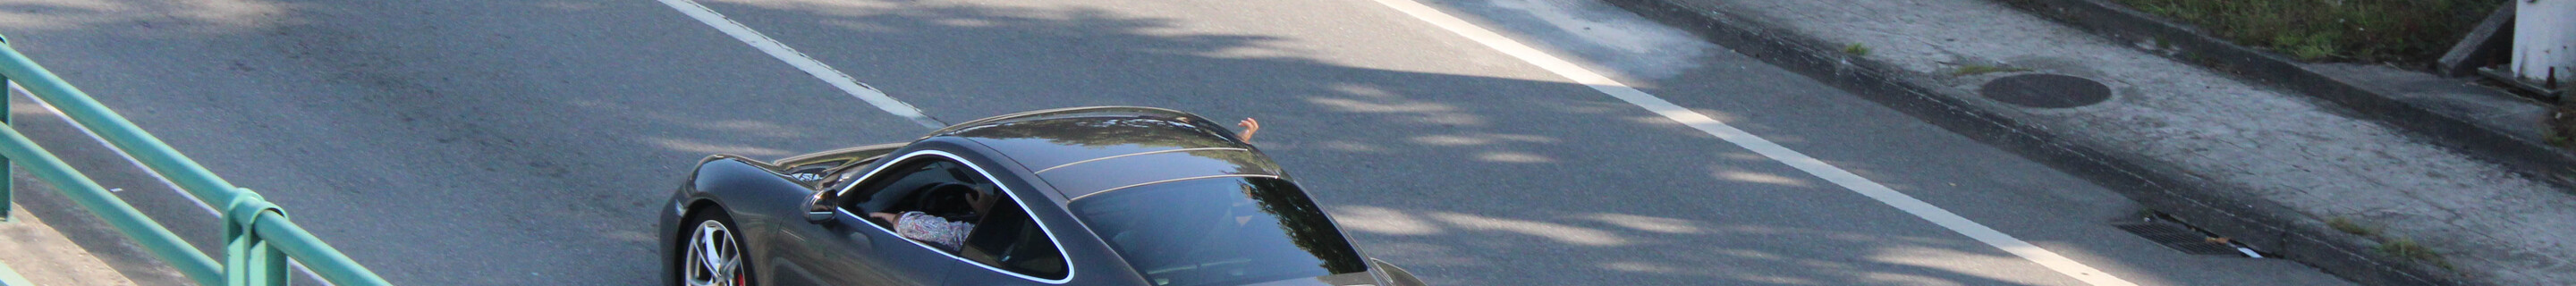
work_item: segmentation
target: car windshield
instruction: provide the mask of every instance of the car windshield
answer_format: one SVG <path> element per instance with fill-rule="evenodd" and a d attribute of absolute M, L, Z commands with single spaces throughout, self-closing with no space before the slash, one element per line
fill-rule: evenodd
<path fill-rule="evenodd" d="M 1151 283 L 1162 286 L 1230 285 L 1366 271 L 1362 259 L 1325 215 L 1294 184 L 1275 178 L 1212 178 L 1161 183 L 1108 192 L 1075 200 L 1069 207 Z"/>

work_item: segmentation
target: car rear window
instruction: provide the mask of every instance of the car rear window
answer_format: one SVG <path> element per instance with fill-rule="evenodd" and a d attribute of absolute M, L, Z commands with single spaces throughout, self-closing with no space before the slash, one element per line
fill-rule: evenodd
<path fill-rule="evenodd" d="M 1359 272 L 1366 270 L 1363 260 L 1326 216 L 1293 184 L 1280 179 L 1227 177 L 1169 182 L 1106 192 L 1072 201 L 1069 208 L 1151 283 L 1160 286 L 1229 285 Z"/>

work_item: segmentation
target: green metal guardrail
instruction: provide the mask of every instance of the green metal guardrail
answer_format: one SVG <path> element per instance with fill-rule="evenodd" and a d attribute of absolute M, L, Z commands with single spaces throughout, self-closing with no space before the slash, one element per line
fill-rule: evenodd
<path fill-rule="evenodd" d="M 14 81 L 38 99 L 56 107 L 78 124 L 85 126 L 156 173 L 162 175 L 199 200 L 222 208 L 226 245 L 221 263 L 196 249 L 14 129 L 0 123 L 0 163 L 14 163 L 48 183 L 193 280 L 202 285 L 287 285 L 289 259 L 303 262 L 308 269 L 335 285 L 353 286 L 390 284 L 287 219 L 282 209 L 265 201 L 255 192 L 235 187 L 27 58 L 0 37 L 0 77 L 0 81 Z M 0 174 L 0 216 L 6 216 L 8 193 L 6 174 Z M 0 277 L 15 278 L 16 274 L 0 265 Z M 23 283 L 23 279 L 0 279 L 0 284 Z"/>

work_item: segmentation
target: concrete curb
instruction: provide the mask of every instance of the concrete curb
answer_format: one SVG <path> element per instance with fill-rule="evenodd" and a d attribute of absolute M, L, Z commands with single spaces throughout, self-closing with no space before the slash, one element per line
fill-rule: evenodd
<path fill-rule="evenodd" d="M 2521 135 L 2476 124 L 2462 115 L 2443 113 L 2418 102 L 2410 102 L 2363 87 L 2357 83 L 2334 77 L 2285 57 L 2237 45 L 2205 34 L 2196 29 L 2102 0 L 1997 0 L 2004 4 L 2099 35 L 2128 42 L 2152 41 L 2173 46 L 2180 54 L 2172 55 L 2178 59 L 2284 88 L 2357 111 L 2353 116 L 2406 130 L 2433 139 L 2428 141 L 2510 168 L 2561 187 L 2576 186 L 2576 153 L 2550 146 L 2537 134 Z"/>
<path fill-rule="evenodd" d="M 1938 83 L 1931 75 L 1907 71 L 1891 64 L 1845 54 L 1838 45 L 1719 7 L 1698 7 L 1681 0 L 1605 0 L 1611 4 L 1674 27 L 1678 27 L 1737 52 L 1840 88 L 1943 128 L 2016 153 L 2113 189 L 2145 206 L 2278 256 L 2312 265 L 2334 275 L 2366 285 L 2485 285 L 2421 263 L 2373 254 L 2376 241 L 2331 229 L 2318 219 L 2279 204 L 2233 191 L 2241 187 L 2224 185 L 2178 167 L 2129 153 L 2115 152 L 2057 134 L 2005 112 L 1997 112 L 2003 107 L 1974 103 L 1971 92 Z"/>

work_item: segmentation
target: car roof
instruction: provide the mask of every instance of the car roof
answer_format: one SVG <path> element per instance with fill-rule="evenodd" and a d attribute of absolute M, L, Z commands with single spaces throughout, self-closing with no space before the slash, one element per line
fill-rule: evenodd
<path fill-rule="evenodd" d="M 933 133 L 931 137 L 955 137 L 974 141 L 1013 161 L 1051 186 L 1059 196 L 1069 199 L 1118 188 L 1191 178 L 1264 176 L 1285 177 L 1278 166 L 1252 146 L 1238 139 L 1221 125 L 1189 113 L 1165 109 L 1140 107 L 1085 107 L 1026 112 L 969 121 Z"/>

